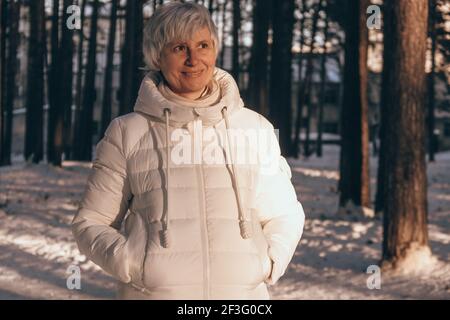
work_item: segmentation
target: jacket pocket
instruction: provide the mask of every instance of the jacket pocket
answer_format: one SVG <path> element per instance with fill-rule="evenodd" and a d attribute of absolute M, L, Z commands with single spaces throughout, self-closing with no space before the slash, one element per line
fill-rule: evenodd
<path fill-rule="evenodd" d="M 255 245 L 258 251 L 259 257 L 262 273 L 262 281 L 264 281 L 270 277 L 272 269 L 272 261 L 269 256 L 268 251 L 268 242 L 265 236 L 261 225 L 256 216 L 255 211 L 252 212 L 254 222 L 253 226 L 254 234 L 253 236 Z"/>
<path fill-rule="evenodd" d="M 257 235 L 254 241 L 256 246 L 258 250 L 258 254 L 261 270 L 261 281 L 264 281 L 270 277 L 272 269 L 272 261 L 269 256 L 268 253 L 268 245 L 262 233 L 261 233 L 259 237 Z"/>
<path fill-rule="evenodd" d="M 268 255 L 265 255 L 265 256 L 261 258 L 262 268 L 264 277 L 263 278 L 264 281 L 268 279 L 271 275 L 272 271 L 272 261 Z"/>
<path fill-rule="evenodd" d="M 145 257 L 147 242 L 147 230 L 143 218 L 139 213 L 131 212 L 127 218 L 125 224 L 125 231 L 127 235 L 126 247 L 127 257 L 127 261 L 129 269 L 129 274 L 131 278 L 131 283 L 141 287 L 143 286 L 143 265 Z"/>

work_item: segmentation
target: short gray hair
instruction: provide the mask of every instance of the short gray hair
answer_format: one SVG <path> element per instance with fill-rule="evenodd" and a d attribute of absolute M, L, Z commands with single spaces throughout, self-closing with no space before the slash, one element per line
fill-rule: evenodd
<path fill-rule="evenodd" d="M 153 71 L 159 71 L 159 61 L 161 53 L 164 47 L 172 41 L 181 40 L 189 40 L 197 30 L 205 27 L 209 29 L 216 51 L 216 55 L 220 51 L 220 46 L 217 29 L 206 7 L 193 3 L 170 2 L 159 7 L 149 19 L 144 28 L 143 35 L 143 53 L 145 62 L 148 68 Z"/>

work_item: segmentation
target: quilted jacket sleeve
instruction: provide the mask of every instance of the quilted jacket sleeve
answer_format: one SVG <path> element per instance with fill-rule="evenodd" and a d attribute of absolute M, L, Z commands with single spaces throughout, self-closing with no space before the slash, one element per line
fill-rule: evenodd
<path fill-rule="evenodd" d="M 281 156 L 279 144 L 274 132 L 273 126 L 269 123 L 268 136 L 268 148 L 264 152 L 260 154 L 261 163 L 260 176 L 257 188 L 257 211 L 269 246 L 268 253 L 273 262 L 271 276 L 265 281 L 271 285 L 275 284 L 278 280 L 285 272 L 289 263 L 292 258 L 302 234 L 303 230 L 305 215 L 301 204 L 297 199 L 296 193 L 291 181 L 291 171 L 289 166 L 284 157 Z"/>
<path fill-rule="evenodd" d="M 114 119 L 110 124 L 103 138 L 96 146 L 96 156 L 87 183 L 82 201 L 72 223 L 72 231 L 77 242 L 80 252 L 118 280 L 127 283 L 131 280 L 129 274 L 125 247 L 126 239 L 119 231 L 122 220 L 127 211 L 131 193 L 126 171 L 126 161 L 122 149 L 122 136 L 119 119 Z"/>

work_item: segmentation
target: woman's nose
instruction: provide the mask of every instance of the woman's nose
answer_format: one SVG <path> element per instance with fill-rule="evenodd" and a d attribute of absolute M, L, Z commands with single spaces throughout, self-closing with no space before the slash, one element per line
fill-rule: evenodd
<path fill-rule="evenodd" d="M 192 66 L 196 65 L 197 64 L 199 60 L 198 57 L 198 53 L 194 50 L 188 50 L 188 56 L 186 62 L 187 65 Z"/>

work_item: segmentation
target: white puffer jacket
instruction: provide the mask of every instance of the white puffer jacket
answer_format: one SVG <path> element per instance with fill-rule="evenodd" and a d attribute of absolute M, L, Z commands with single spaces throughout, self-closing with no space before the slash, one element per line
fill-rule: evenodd
<path fill-rule="evenodd" d="M 211 107 L 189 108 L 174 104 L 163 97 L 157 88 L 158 77 L 153 73 L 148 73 L 142 82 L 134 112 L 114 119 L 96 148 L 96 155 L 80 207 L 72 223 L 73 233 L 81 252 L 107 272 L 119 280 L 118 298 L 127 299 L 270 299 L 266 284 L 274 284 L 284 273 L 301 237 L 304 221 L 304 213 L 290 180 L 291 174 L 289 166 L 281 155 L 273 127 L 264 117 L 244 107 L 236 83 L 228 73 L 216 68 L 214 76 L 220 86 L 221 100 Z M 246 153 L 255 156 L 256 161 L 228 161 L 238 158 L 240 145 L 234 144 L 230 134 L 233 130 L 252 132 L 269 132 L 268 144 L 247 145 L 243 148 Z M 212 163 L 197 160 L 212 150 L 218 150 L 214 156 L 223 160 Z M 181 153 L 179 139 L 182 135 L 186 141 L 202 141 L 191 149 L 191 143 L 185 143 Z M 179 161 L 187 157 L 195 161 Z"/>

